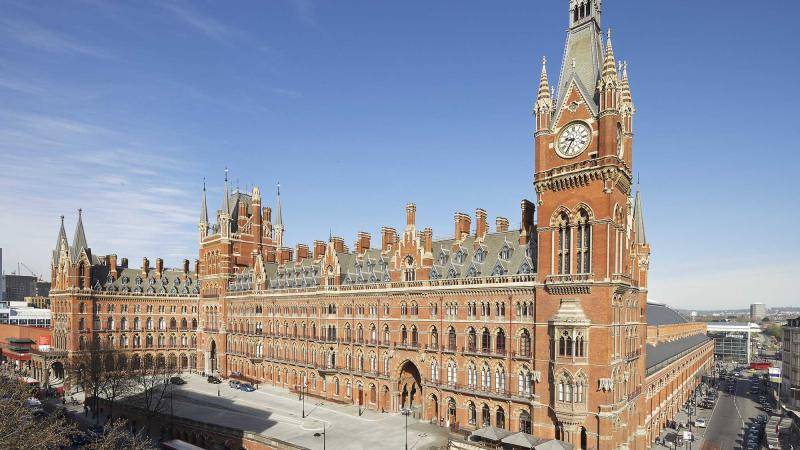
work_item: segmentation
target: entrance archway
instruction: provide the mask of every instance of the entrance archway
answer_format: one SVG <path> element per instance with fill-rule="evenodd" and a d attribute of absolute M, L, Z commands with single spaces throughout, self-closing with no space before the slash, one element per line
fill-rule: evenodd
<path fill-rule="evenodd" d="M 439 425 L 439 403 L 438 398 L 435 394 L 431 394 L 428 400 L 428 404 L 426 405 L 427 417 L 433 424 Z"/>
<path fill-rule="evenodd" d="M 586 450 L 588 446 L 588 438 L 587 431 L 585 427 L 581 427 L 580 442 L 580 449 L 582 450 Z"/>
<path fill-rule="evenodd" d="M 398 384 L 398 391 L 401 394 L 400 403 L 401 408 L 406 408 L 411 409 L 420 406 L 422 397 L 422 385 L 420 372 L 415 364 L 410 361 L 406 361 L 401 367 Z"/>

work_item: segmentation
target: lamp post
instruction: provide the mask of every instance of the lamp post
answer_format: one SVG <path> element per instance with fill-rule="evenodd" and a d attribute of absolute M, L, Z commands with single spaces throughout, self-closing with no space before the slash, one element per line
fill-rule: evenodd
<path fill-rule="evenodd" d="M 408 448 L 408 417 L 411 413 L 411 409 L 409 408 L 403 408 L 402 410 L 401 408 L 401 412 L 405 417 L 405 449 L 407 450 Z"/>
<path fill-rule="evenodd" d="M 301 386 L 301 390 L 302 410 L 302 418 L 305 418 L 305 410 L 304 406 L 305 400 L 305 393 L 306 387 L 304 382 Z"/>

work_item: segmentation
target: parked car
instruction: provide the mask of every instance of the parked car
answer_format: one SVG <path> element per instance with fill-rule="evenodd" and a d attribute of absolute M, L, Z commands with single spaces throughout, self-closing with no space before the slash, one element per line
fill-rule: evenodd
<path fill-rule="evenodd" d="M 207 382 L 213 384 L 220 384 L 223 382 L 218 377 L 212 376 L 208 376 L 207 378 Z"/>
<path fill-rule="evenodd" d="M 701 428 L 706 428 L 707 426 L 707 424 L 705 420 L 701 418 L 697 418 L 699 419 L 695 419 L 694 424 L 696 427 Z"/>
<path fill-rule="evenodd" d="M 229 385 L 231 388 L 238 389 L 240 388 L 241 384 L 239 381 L 235 380 L 231 380 L 230 382 L 229 380 Z"/>
<path fill-rule="evenodd" d="M 170 383 L 173 384 L 178 385 L 182 385 L 187 384 L 185 383 L 187 382 L 180 377 L 176 376 L 170 378 Z"/>
<path fill-rule="evenodd" d="M 241 385 L 240 383 L 239 389 L 246 392 L 252 392 L 256 390 L 251 384 L 247 383 L 242 383 Z"/>

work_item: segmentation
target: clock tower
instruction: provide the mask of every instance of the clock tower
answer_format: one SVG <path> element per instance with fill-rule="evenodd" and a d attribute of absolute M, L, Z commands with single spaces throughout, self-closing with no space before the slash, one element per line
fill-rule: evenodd
<path fill-rule="evenodd" d="M 628 442 L 631 448 L 639 448 L 636 441 L 641 433 L 640 394 L 646 368 L 644 362 L 646 287 L 637 254 L 631 196 L 632 180 L 632 119 L 634 112 L 625 64 L 616 62 L 610 29 L 603 40 L 600 0 L 570 0 L 567 37 L 558 83 L 551 88 L 547 71 L 547 61 L 543 60 L 537 99 L 535 105 L 535 167 L 534 184 L 537 195 L 538 271 L 541 288 L 537 292 L 537 322 L 548 329 L 537 338 L 536 361 L 548 361 L 548 367 L 539 368 L 549 376 L 548 392 L 540 392 L 539 403 L 546 404 L 536 422 L 552 423 L 554 437 L 573 443 L 576 448 L 607 448 L 607 442 Z"/>

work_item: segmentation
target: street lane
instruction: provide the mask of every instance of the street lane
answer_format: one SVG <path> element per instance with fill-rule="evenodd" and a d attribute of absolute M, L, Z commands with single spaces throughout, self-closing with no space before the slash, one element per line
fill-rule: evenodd
<path fill-rule="evenodd" d="M 745 427 L 751 423 L 757 415 L 763 413 L 760 409 L 760 405 L 752 400 L 749 391 L 752 382 L 741 378 L 736 380 L 735 394 L 730 394 L 724 389 L 719 389 L 719 398 L 708 427 L 705 433 L 702 445 L 702 450 L 727 449 L 742 449 Z"/>

